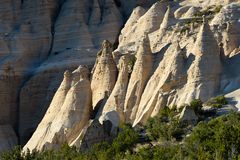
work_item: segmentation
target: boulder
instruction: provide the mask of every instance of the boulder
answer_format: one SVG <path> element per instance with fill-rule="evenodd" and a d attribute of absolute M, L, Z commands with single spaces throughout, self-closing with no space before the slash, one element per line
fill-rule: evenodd
<path fill-rule="evenodd" d="M 83 128 L 82 133 L 78 140 L 71 144 L 79 148 L 81 149 L 79 150 L 87 150 L 89 149 L 95 144 L 103 142 L 109 142 L 109 143 L 117 136 L 117 132 L 113 133 L 111 131 L 111 123 L 109 120 L 105 121 L 101 124 L 98 120 L 92 120 Z"/>
<path fill-rule="evenodd" d="M 198 119 L 198 118 L 193 109 L 188 106 L 185 106 L 180 114 L 180 115 L 179 119 L 180 123 L 195 124 L 197 123 Z"/>
<path fill-rule="evenodd" d="M 115 129 L 113 128 L 119 127 L 120 123 L 120 117 L 118 113 L 119 112 L 113 111 L 109 111 L 109 112 L 102 114 L 100 118 L 99 117 L 99 121 L 102 125 L 105 121 L 110 121 L 111 123 L 111 131 Z"/>
<path fill-rule="evenodd" d="M 238 108 L 238 111 L 240 111 L 240 89 L 238 89 L 225 95 L 226 98 L 229 104 L 234 106 Z"/>

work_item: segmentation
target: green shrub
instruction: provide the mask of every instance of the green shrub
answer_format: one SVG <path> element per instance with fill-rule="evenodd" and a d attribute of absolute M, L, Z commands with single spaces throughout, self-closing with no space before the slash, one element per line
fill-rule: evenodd
<path fill-rule="evenodd" d="M 41 152 L 37 152 L 35 151 L 31 153 L 29 151 L 23 155 L 21 155 L 21 149 L 20 147 L 16 147 L 12 150 L 1 155 L 0 159 L 3 160 L 51 160 L 55 159 L 64 160 L 96 160 L 117 159 L 121 159 L 124 155 L 124 154 L 127 150 L 131 150 L 136 143 L 138 142 L 139 138 L 139 134 L 135 131 L 134 131 L 130 125 L 122 125 L 121 127 L 121 131 L 118 135 L 113 141 L 111 145 L 105 142 L 94 145 L 89 151 L 84 152 L 80 151 L 75 147 L 70 147 L 66 144 L 62 145 L 62 147 L 58 150 L 54 151 L 50 150 Z"/>
<path fill-rule="evenodd" d="M 131 71 L 132 71 L 134 66 L 137 59 L 135 56 L 131 56 L 129 62 L 129 64 L 128 64 Z"/>
<path fill-rule="evenodd" d="M 240 154 L 240 114 L 236 113 L 231 113 L 231 114 L 219 117 L 212 120 L 208 122 L 200 122 L 194 129 L 191 135 L 187 138 L 185 143 L 186 149 L 188 153 L 188 157 L 191 157 L 191 159 L 235 159 L 239 158 Z"/>
<path fill-rule="evenodd" d="M 228 103 L 226 99 L 223 95 L 219 96 L 218 96 L 214 98 L 212 98 L 207 102 L 206 103 L 207 105 L 212 106 L 215 108 L 221 108 L 224 106 L 222 105 L 227 105 Z"/>
<path fill-rule="evenodd" d="M 2 153 L 1 158 L 0 159 L 3 160 L 23 160 L 22 156 L 21 155 L 21 147 L 19 146 L 14 147 L 12 150 L 11 150 L 7 152 Z"/>
<path fill-rule="evenodd" d="M 190 106 L 194 111 L 197 115 L 201 110 L 203 104 L 201 100 L 200 99 L 196 99 L 190 102 Z"/>
<path fill-rule="evenodd" d="M 130 125 L 122 125 L 121 127 L 121 131 L 118 135 L 113 141 L 111 145 L 105 142 L 94 145 L 90 151 L 88 152 L 87 157 L 94 157 L 93 159 L 101 160 L 112 159 L 121 159 L 124 155 L 124 153 L 128 150 L 132 150 L 133 146 L 138 142 L 139 138 L 139 134 L 135 131 L 134 131 Z"/>
<path fill-rule="evenodd" d="M 172 110 L 167 107 L 163 107 L 165 108 L 161 109 L 158 115 L 154 117 L 149 119 L 146 125 L 146 129 L 150 139 L 153 140 L 158 140 L 162 142 L 165 141 L 173 141 L 181 139 L 181 135 L 184 133 L 183 130 L 182 126 L 181 126 L 176 118 L 174 118 L 177 113 L 175 110 Z"/>
<path fill-rule="evenodd" d="M 213 99 L 219 104 L 226 105 L 228 104 L 228 103 L 225 97 L 221 95 L 222 96 L 218 96 Z"/>
<path fill-rule="evenodd" d="M 130 149 L 138 142 L 139 138 L 139 134 L 135 131 L 134 131 L 130 125 L 123 125 L 122 127 L 121 125 L 122 133 L 121 131 L 118 135 L 114 140 L 112 144 L 112 148 L 116 151 L 114 152 L 122 152 L 128 150 L 126 149 Z"/>

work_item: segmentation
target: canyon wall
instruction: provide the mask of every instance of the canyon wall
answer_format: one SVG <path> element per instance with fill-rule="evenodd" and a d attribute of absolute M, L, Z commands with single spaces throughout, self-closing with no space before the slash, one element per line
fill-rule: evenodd
<path fill-rule="evenodd" d="M 108 39 L 111 43 L 116 44 L 120 30 L 124 24 L 134 7 L 140 4 L 144 7 L 148 7 L 153 1 L 148 2 L 132 0 L 126 3 L 126 1 L 112 0 L 23 0 L 19 1 L 5 0 L 0 1 L 0 85 L 0 125 L 8 125 L 10 129 L 18 140 L 14 140 L 15 143 L 25 144 L 32 134 L 43 117 L 56 91 L 62 80 L 62 75 L 66 69 L 73 70 L 81 64 L 88 65 L 89 67 L 93 66 L 96 56 L 96 52 L 101 48 L 101 44 L 104 39 Z M 1 133 L 6 131 L 1 129 Z"/>
<path fill-rule="evenodd" d="M 102 48 L 98 53 L 94 66 L 91 73 L 88 77 L 90 81 L 92 94 L 91 101 L 91 105 L 82 106 L 81 111 L 86 108 L 90 108 L 90 115 L 88 119 L 77 119 L 73 116 L 69 116 L 69 119 L 61 121 L 57 124 L 59 128 L 69 121 L 74 122 L 76 126 L 85 124 L 85 127 L 77 128 L 79 129 L 76 133 L 70 132 L 76 127 L 71 127 L 70 131 L 67 124 L 65 131 L 59 130 L 52 132 L 51 127 L 58 119 L 49 120 L 49 117 L 58 117 L 62 112 L 47 112 L 32 137 L 24 148 L 24 152 L 28 148 L 31 150 L 35 149 L 40 150 L 47 148 L 53 149 L 58 148 L 61 144 L 66 143 L 85 149 L 95 142 L 103 140 L 108 140 L 112 137 L 116 136 L 116 128 L 121 123 L 130 123 L 134 126 L 141 124 L 145 124 L 148 118 L 157 115 L 160 109 L 166 106 L 171 107 L 181 107 L 195 99 L 200 99 L 204 102 L 215 96 L 227 94 L 228 97 L 239 99 L 238 92 L 240 85 L 240 75 L 239 71 L 240 63 L 239 58 L 240 54 L 240 42 L 239 38 L 240 22 L 239 16 L 240 12 L 240 1 L 212 1 L 209 3 L 193 3 L 193 1 L 186 0 L 181 2 L 163 1 L 154 3 L 149 9 L 139 7 L 135 8 L 130 17 L 126 23 L 119 36 L 119 46 L 113 51 L 113 45 L 107 40 L 103 41 Z M 49 108 L 56 108 L 52 110 L 64 110 L 66 107 L 57 104 L 63 101 L 57 98 L 59 92 L 56 92 L 55 96 Z M 78 94 L 78 96 L 85 94 L 89 96 L 89 91 L 82 89 Z M 70 108 L 65 111 L 74 113 L 79 110 Z M 69 99 L 69 105 L 74 106 L 76 102 Z M 206 6 L 209 14 L 199 14 L 206 10 Z M 62 88 L 65 81 L 65 77 L 59 89 Z M 94 141 L 94 137 L 98 137 L 98 141 Z M 47 139 L 42 139 L 42 136 L 47 137 Z M 78 99 L 87 98 L 83 96 Z M 237 108 L 239 103 L 235 103 Z"/>
<path fill-rule="evenodd" d="M 17 144 L 26 144 L 24 149 L 37 150 L 57 148 L 64 142 L 85 149 L 95 142 L 96 137 L 101 137 L 97 140 L 110 140 L 117 134 L 117 126 L 123 122 L 128 122 L 134 126 L 145 123 L 149 117 L 155 116 L 163 106 L 180 106 L 198 98 L 204 101 L 214 96 L 230 93 L 228 97 L 235 96 L 238 100 L 238 90 L 240 86 L 239 62 L 240 44 L 240 0 L 209 0 L 205 1 L 197 0 L 185 0 L 177 2 L 165 0 L 156 2 L 156 0 L 49 0 L 23 0 L 19 1 L 3 0 L 0 4 L 0 96 L 0 151 L 8 149 Z"/>

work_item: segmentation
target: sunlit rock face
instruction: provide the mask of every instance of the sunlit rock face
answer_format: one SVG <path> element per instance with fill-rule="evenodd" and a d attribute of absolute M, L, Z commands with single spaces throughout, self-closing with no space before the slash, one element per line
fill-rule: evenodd
<path fill-rule="evenodd" d="M 129 78 L 129 62 L 130 60 L 129 55 L 125 55 L 123 56 L 122 56 L 119 62 L 118 69 L 119 71 L 118 78 L 114 87 L 112 90 L 111 94 L 108 99 L 105 105 L 104 105 L 102 113 L 103 115 L 111 111 L 117 111 L 119 116 L 121 120 L 121 122 L 125 122 L 124 109 L 125 96 L 126 94 Z"/>
<path fill-rule="evenodd" d="M 126 122 L 133 122 L 136 116 L 137 111 L 144 88 L 152 73 L 153 67 L 153 55 L 150 47 L 150 43 L 148 35 L 144 35 L 141 41 L 140 40 L 140 45 L 137 51 L 136 56 L 136 61 L 133 68 L 129 82 L 129 84 L 127 90 L 126 97 L 124 105 L 124 111 L 126 119 Z"/>
<path fill-rule="evenodd" d="M 102 1 L 94 0 L 25 0 L 18 1 L 4 0 L 0 2 L 0 100 L 1 104 L 0 111 L 0 124 L 7 125 L 11 125 L 15 132 L 18 132 L 20 143 L 25 144 L 41 120 L 61 82 L 63 72 L 67 69 L 73 70 L 80 64 L 91 66 L 93 65 L 96 57 L 96 52 L 101 48 L 102 40 L 107 39 L 114 44 L 118 38 L 118 35 L 124 23 L 130 14 L 133 8 L 139 4 L 145 7 L 150 6 L 155 1 L 143 2 L 139 2 L 133 0 L 127 5 L 126 1 L 122 1 L 106 0 Z"/>
<path fill-rule="evenodd" d="M 117 74 L 117 68 L 112 55 L 113 48 L 112 44 L 108 41 L 104 41 L 102 45 L 102 49 L 99 53 L 94 66 L 92 70 L 91 87 L 93 93 L 92 97 L 92 101 L 93 109 L 94 109 L 99 101 L 104 98 L 106 92 L 110 95 L 113 88 L 116 82 Z"/>
<path fill-rule="evenodd" d="M 230 93 L 230 97 L 238 99 L 238 95 L 234 91 L 240 88 L 239 59 L 240 7 L 239 0 L 207 0 L 203 2 L 199 0 L 186 0 L 178 2 L 164 0 L 154 3 L 154 0 L 147 1 L 141 0 L 54 0 L 30 1 L 24 0 L 17 2 L 5 0 L 1 2 L 0 17 L 0 97 L 0 125 L 9 126 L 6 130 L 12 133 L 3 144 L 11 142 L 10 147 L 16 143 L 15 139 L 17 134 L 21 144 L 27 143 L 24 149 L 37 150 L 58 148 L 62 143 L 66 143 L 84 148 L 102 140 L 111 140 L 116 133 L 118 123 L 129 122 L 134 126 L 146 123 L 147 119 L 156 115 L 163 106 L 180 106 L 194 99 L 200 99 L 204 101 L 216 95 Z M 214 12 L 211 16 L 196 17 L 196 13 L 201 12 L 207 8 Z M 99 133 L 99 141 L 94 140 Z M 93 71 L 88 75 L 87 68 Z M 84 65 L 78 68 L 79 64 Z"/>
<path fill-rule="evenodd" d="M 28 149 L 32 150 L 35 149 L 39 150 L 46 149 L 55 149 L 60 148 L 61 144 L 66 143 L 71 144 L 80 135 L 81 131 L 88 121 L 90 116 L 91 106 L 91 90 L 89 78 L 89 72 L 87 68 L 81 65 L 79 68 L 72 72 L 66 71 L 64 74 L 64 78 L 49 107 L 44 117 L 38 126 L 36 130 L 31 138 L 26 145 L 24 149 L 25 151 Z"/>

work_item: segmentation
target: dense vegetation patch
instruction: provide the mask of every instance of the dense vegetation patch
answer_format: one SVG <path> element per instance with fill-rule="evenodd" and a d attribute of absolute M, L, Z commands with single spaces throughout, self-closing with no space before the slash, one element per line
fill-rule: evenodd
<path fill-rule="evenodd" d="M 206 104 L 210 106 L 213 106 L 215 108 L 221 108 L 224 106 L 222 105 L 227 105 L 228 103 L 225 97 L 221 95 L 222 96 L 218 96 L 209 100 Z"/>
<path fill-rule="evenodd" d="M 239 159 L 240 157 L 240 123 L 239 125 L 240 119 L 240 114 L 238 113 L 231 113 L 231 114 L 219 117 L 212 120 L 208 122 L 200 122 L 194 129 L 191 135 L 186 139 L 185 144 L 186 150 L 188 154 L 189 157 L 196 159 Z"/>
<path fill-rule="evenodd" d="M 160 142 L 172 141 L 172 142 L 181 140 L 184 133 L 184 129 L 185 127 L 184 125 L 179 123 L 178 120 L 178 118 L 176 117 L 178 113 L 176 110 L 177 109 L 170 109 L 167 107 L 166 107 L 162 109 L 158 115 L 153 118 L 150 118 L 147 123 L 146 125 L 146 129 L 149 137 L 150 139 L 156 141 L 156 140 Z"/>

